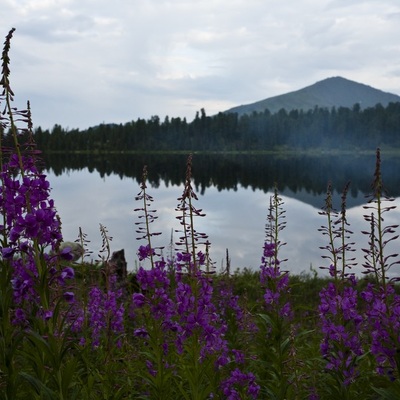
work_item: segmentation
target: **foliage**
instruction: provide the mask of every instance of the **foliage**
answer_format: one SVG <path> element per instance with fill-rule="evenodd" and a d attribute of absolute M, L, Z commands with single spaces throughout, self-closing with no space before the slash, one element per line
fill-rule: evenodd
<path fill-rule="evenodd" d="M 283 109 L 273 114 L 267 110 L 243 115 L 224 113 L 207 116 L 203 108 L 192 121 L 187 123 L 186 119 L 165 117 L 164 122 L 157 116 L 153 116 L 149 120 L 139 119 L 122 124 L 103 124 L 83 130 L 75 129 L 66 129 L 57 124 L 50 130 L 37 127 L 34 132 L 35 141 L 41 149 L 47 152 L 86 152 L 97 153 L 101 152 L 154 151 L 250 151 L 292 149 L 303 150 L 318 149 L 371 150 L 377 147 L 400 148 L 400 103 L 391 103 L 384 108 L 381 104 L 361 110 L 356 105 L 352 108 L 342 107 L 329 109 L 316 107 L 308 111 L 300 110 L 287 111 Z M 12 144 L 12 136 L 4 129 L 4 141 Z"/>
<path fill-rule="evenodd" d="M 99 224 L 103 243 L 98 265 L 85 263 L 87 237 L 82 231 L 76 243 L 62 243 L 62 226 L 50 195 L 50 185 L 40 167 L 40 158 L 33 139 L 30 109 L 18 111 L 12 105 L 14 95 L 9 80 L 9 53 L 13 29 L 6 38 L 2 55 L 1 104 L 5 110 L 0 119 L 2 130 L 11 132 L 13 147 L 1 142 L 0 248 L 0 399 L 350 399 L 397 398 L 400 385 L 400 360 L 399 356 L 400 304 L 396 276 L 397 254 L 386 254 L 387 243 L 397 239 L 396 225 L 385 226 L 382 216 L 394 207 L 385 204 L 392 199 L 384 196 L 379 149 L 366 220 L 370 223 L 369 248 L 365 250 L 365 270 L 368 280 L 358 280 L 350 270 L 355 261 L 348 255 L 352 248 L 350 225 L 346 215 L 347 184 L 343 192 L 341 212 L 332 209 L 330 184 L 322 213 L 328 224 L 320 229 L 327 238 L 326 249 L 330 278 L 319 278 L 318 274 L 295 276 L 284 270 L 284 246 L 279 237 L 286 224 L 283 204 L 276 186 L 270 202 L 265 233 L 265 243 L 259 271 L 241 270 L 231 274 L 229 268 L 216 275 L 210 257 L 210 245 L 206 234 L 196 231 L 196 218 L 206 216 L 195 204 L 198 199 L 192 184 L 192 155 L 187 160 L 184 189 L 176 209 L 181 226 L 178 240 L 165 260 L 162 249 L 152 247 L 157 211 L 151 206 L 154 200 L 147 190 L 147 168 L 143 169 L 142 182 L 136 200 L 140 202 L 137 227 L 138 239 L 145 241 L 138 249 L 139 268 L 127 277 L 118 275 L 111 254 L 112 239 L 105 226 Z M 207 117 L 203 114 L 197 123 L 204 129 Z"/>

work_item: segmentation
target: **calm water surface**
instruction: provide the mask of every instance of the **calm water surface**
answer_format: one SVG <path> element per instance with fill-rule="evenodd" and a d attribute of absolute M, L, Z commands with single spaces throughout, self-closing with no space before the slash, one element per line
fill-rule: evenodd
<path fill-rule="evenodd" d="M 138 246 L 145 243 L 136 240 L 135 225 L 139 215 L 132 210 L 142 205 L 134 200 L 140 189 L 137 179 L 114 173 L 104 174 L 88 168 L 70 169 L 55 173 L 50 167 L 47 174 L 52 187 L 52 195 L 62 221 L 63 237 L 67 240 L 76 240 L 80 226 L 90 241 L 89 247 L 95 260 L 101 247 L 99 224 L 105 225 L 112 239 L 112 251 L 125 249 L 129 269 L 134 269 L 138 263 L 136 253 Z M 247 267 L 253 269 L 259 268 L 265 232 L 265 226 L 270 199 L 272 192 L 239 184 L 234 185 L 234 189 L 221 189 L 210 183 L 208 187 L 197 192 L 199 199 L 195 206 L 202 209 L 207 217 L 195 219 L 195 230 L 208 234 L 211 243 L 210 254 L 218 270 L 225 265 L 226 249 L 229 249 L 232 269 Z M 328 262 L 321 257 L 324 253 L 319 247 L 327 245 L 327 240 L 317 229 L 326 224 L 326 218 L 318 213 L 324 205 L 325 194 L 305 189 L 300 182 L 295 190 L 285 187 L 281 194 L 284 204 L 286 227 L 281 233 L 281 240 L 287 244 L 281 249 L 281 258 L 289 259 L 284 264 L 284 268 L 294 273 L 309 272 L 311 267 L 318 270 L 320 266 L 329 266 Z M 157 210 L 158 219 L 152 224 L 152 231 L 163 232 L 154 244 L 165 246 L 167 253 L 172 230 L 179 229 L 176 207 L 183 190 L 182 184 L 172 184 L 161 179 L 154 185 L 149 184 L 148 193 L 154 197 L 153 208 Z M 367 237 L 360 232 L 369 229 L 368 223 L 364 221 L 363 215 L 364 193 L 358 191 L 351 196 L 347 213 L 350 229 L 354 231 L 351 241 L 356 241 L 354 256 L 358 259 L 359 265 L 364 261 L 361 249 L 367 247 Z M 386 215 L 385 224 L 400 223 L 400 210 L 395 209 Z M 361 267 L 355 267 L 356 272 L 361 271 Z M 399 247 L 397 241 L 392 247 Z M 398 198 L 395 205 L 400 205 Z"/>

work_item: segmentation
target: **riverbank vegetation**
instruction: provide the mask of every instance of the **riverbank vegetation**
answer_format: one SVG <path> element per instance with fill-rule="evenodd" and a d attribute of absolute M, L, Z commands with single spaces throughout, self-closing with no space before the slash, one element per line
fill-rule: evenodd
<path fill-rule="evenodd" d="M 157 202 L 147 188 L 148 168 L 143 167 L 140 187 L 136 196 L 136 233 L 139 267 L 127 276 L 118 274 L 111 257 L 112 239 L 105 226 L 99 225 L 104 244 L 97 265 L 86 263 L 88 238 L 82 231 L 75 245 L 62 245 L 62 223 L 56 213 L 56 201 L 51 198 L 50 183 L 42 172 L 40 156 L 33 136 L 29 103 L 26 110 L 16 110 L 12 105 L 14 94 L 10 85 L 9 54 L 13 30 L 7 35 L 2 55 L 1 106 L 6 112 L 0 116 L 1 127 L 13 137 L 10 147 L 1 142 L 0 246 L 0 399 L 231 399 L 392 399 L 400 397 L 400 297 L 397 293 L 398 255 L 387 252 L 387 244 L 398 239 L 397 225 L 385 223 L 392 208 L 392 198 L 386 197 L 381 169 L 381 155 L 378 148 L 370 195 L 365 206 L 365 217 L 370 226 L 364 264 L 365 278 L 353 275 L 352 233 L 346 217 L 346 198 L 350 186 L 344 186 L 340 211 L 332 208 L 331 185 L 327 183 L 326 200 L 321 213 L 327 220 L 320 233 L 326 238 L 325 257 L 329 278 L 321 278 L 316 275 L 292 276 L 285 268 L 285 245 L 279 237 L 286 224 L 284 205 L 276 188 L 270 200 L 264 235 L 265 240 L 258 271 L 231 271 L 228 252 L 224 270 L 216 271 L 212 260 L 212 247 L 206 233 L 197 231 L 197 221 L 206 215 L 197 205 L 198 199 L 192 184 L 192 155 L 187 158 L 184 189 L 177 201 L 176 213 L 181 225 L 176 241 L 166 240 L 165 248 L 153 247 L 153 238 L 157 235 Z"/>

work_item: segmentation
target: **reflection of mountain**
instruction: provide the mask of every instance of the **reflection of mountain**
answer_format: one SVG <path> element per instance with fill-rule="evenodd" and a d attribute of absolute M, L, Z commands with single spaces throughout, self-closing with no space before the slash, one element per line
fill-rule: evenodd
<path fill-rule="evenodd" d="M 280 193 L 295 198 L 318 208 L 324 205 L 327 183 L 331 181 L 334 192 L 341 193 L 347 182 L 351 182 L 347 203 L 349 208 L 366 202 L 364 195 L 369 193 L 375 168 L 375 156 L 323 156 L 314 157 L 302 156 L 285 158 L 268 155 L 202 155 L 193 156 L 193 183 L 197 192 L 203 194 L 208 187 L 215 186 L 218 190 L 229 189 L 236 189 L 238 185 L 255 190 L 271 191 L 276 183 Z M 87 168 L 91 171 L 98 171 L 101 176 L 115 174 L 121 177 L 131 177 L 140 182 L 144 165 L 148 165 L 148 183 L 157 188 L 163 180 L 167 185 L 179 185 L 184 181 L 186 166 L 186 155 L 162 155 L 158 154 L 97 156 L 93 155 L 70 155 L 45 158 L 46 167 L 58 175 L 69 170 L 78 170 Z M 383 155 L 382 168 L 383 179 L 390 196 L 400 197 L 400 158 L 386 158 Z M 333 207 L 340 208 L 340 195 L 338 194 Z"/>
<path fill-rule="evenodd" d="M 361 109 L 375 106 L 379 103 L 386 107 L 391 102 L 400 102 L 400 96 L 382 91 L 341 77 L 334 77 L 325 79 L 305 88 L 285 94 L 269 98 L 250 104 L 239 106 L 225 112 L 230 113 L 236 112 L 240 115 L 254 112 L 263 112 L 267 108 L 271 113 L 275 113 L 284 108 L 288 111 L 296 109 L 301 109 L 306 111 L 315 107 L 331 109 L 333 107 L 347 107 L 351 108 L 355 104 L 359 104 Z"/>
<path fill-rule="evenodd" d="M 285 189 L 279 193 L 285 196 L 302 202 L 310 205 L 317 209 L 321 209 L 324 207 L 326 198 L 326 193 L 316 194 L 310 192 L 303 188 L 294 192 L 289 189 Z M 346 202 L 347 209 L 365 204 L 367 200 L 363 194 L 359 192 L 357 196 L 348 195 Z M 338 211 L 340 210 L 341 202 L 341 193 L 334 190 L 333 197 L 333 204 L 334 208 Z"/>

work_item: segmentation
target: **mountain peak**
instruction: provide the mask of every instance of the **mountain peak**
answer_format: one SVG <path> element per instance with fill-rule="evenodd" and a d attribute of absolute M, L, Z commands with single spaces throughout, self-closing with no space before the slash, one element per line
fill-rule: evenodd
<path fill-rule="evenodd" d="M 347 107 L 351 108 L 355 104 L 359 104 L 361 108 L 373 107 L 379 103 L 385 106 L 392 102 L 400 102 L 400 96 L 379 90 L 367 85 L 360 83 L 338 76 L 324 79 L 302 89 L 269 98 L 249 104 L 235 107 L 224 112 L 228 113 L 232 113 L 236 112 L 240 115 L 255 112 L 263 112 L 267 109 L 272 113 L 278 112 L 281 108 L 289 111 L 295 109 L 301 109 L 306 111 L 312 109 L 316 106 L 323 108 L 342 107 Z"/>

